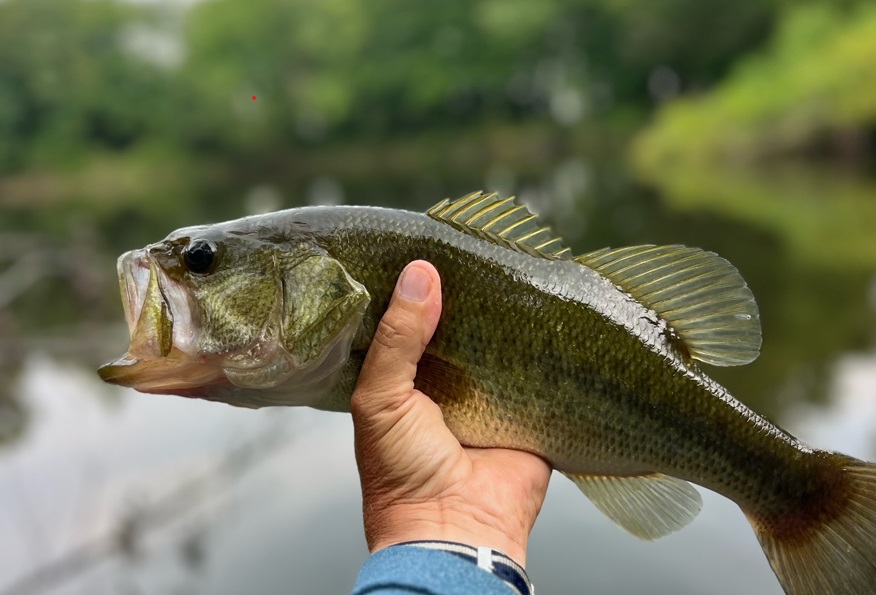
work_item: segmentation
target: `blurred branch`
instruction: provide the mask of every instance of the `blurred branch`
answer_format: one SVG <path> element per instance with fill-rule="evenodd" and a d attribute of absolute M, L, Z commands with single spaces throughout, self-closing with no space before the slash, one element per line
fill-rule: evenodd
<path fill-rule="evenodd" d="M 46 592 L 70 582 L 114 556 L 132 556 L 140 551 L 142 542 L 151 534 L 181 519 L 212 498 L 223 493 L 215 484 L 220 481 L 227 489 L 283 445 L 288 437 L 282 426 L 277 424 L 259 436 L 228 451 L 212 469 L 195 478 L 180 483 L 162 497 L 156 499 L 150 504 L 124 515 L 116 524 L 115 529 L 104 535 L 85 542 L 22 576 L 0 591 L 0 595 L 30 595 Z"/>
<path fill-rule="evenodd" d="M 16 259 L 34 250 L 38 250 L 43 240 L 39 235 L 35 234 L 15 232 L 5 232 L 0 235 L 0 261 L 7 259 Z"/>
<path fill-rule="evenodd" d="M 81 361 L 89 365 L 95 365 L 102 359 L 110 356 L 123 347 L 128 337 L 128 329 L 124 323 L 113 323 L 81 322 L 68 325 L 54 325 L 45 332 L 6 336 L 0 331 L 0 361 L 17 361 L 24 354 L 38 351 L 50 354 L 56 357 Z"/>
<path fill-rule="evenodd" d="M 0 309 L 7 306 L 20 295 L 26 291 L 43 277 L 55 274 L 59 271 L 49 265 L 50 260 L 49 255 L 45 250 L 36 252 L 28 252 L 17 259 L 0 277 Z"/>
<path fill-rule="evenodd" d="M 0 233 L 0 263 L 10 263 L 0 275 L 0 312 L 43 279 L 49 277 L 61 277 L 68 283 L 71 295 L 75 296 L 84 307 L 93 307 L 98 302 L 109 279 L 102 269 L 96 268 L 104 262 L 97 251 L 94 238 L 87 229 L 81 229 L 65 244 L 59 245 L 57 240 L 36 234 L 14 233 Z"/>

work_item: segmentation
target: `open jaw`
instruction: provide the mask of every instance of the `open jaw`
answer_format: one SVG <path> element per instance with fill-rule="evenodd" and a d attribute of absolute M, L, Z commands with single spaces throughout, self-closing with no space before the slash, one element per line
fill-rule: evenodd
<path fill-rule="evenodd" d="M 185 289 L 177 282 L 169 278 L 149 255 L 148 249 L 129 251 L 120 257 L 117 264 L 121 295 L 130 336 L 130 346 L 127 353 L 117 360 L 102 366 L 98 371 L 102 379 L 111 383 L 132 387 L 142 392 L 188 394 L 198 387 L 227 382 L 220 366 L 198 356 L 196 349 L 197 330 L 194 323 L 192 304 Z"/>

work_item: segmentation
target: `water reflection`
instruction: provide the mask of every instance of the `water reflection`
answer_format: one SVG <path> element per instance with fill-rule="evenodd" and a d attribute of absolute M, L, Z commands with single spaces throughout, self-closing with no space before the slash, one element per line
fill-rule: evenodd
<path fill-rule="evenodd" d="M 847 172 L 816 167 L 808 163 L 799 164 L 789 163 L 764 170 L 708 165 L 692 167 L 688 164 L 662 162 L 658 164 L 639 164 L 642 177 L 660 188 L 663 199 L 677 210 L 708 210 L 767 230 L 779 238 L 794 263 L 837 270 L 872 269 L 876 264 L 876 235 L 872 231 L 876 222 L 876 183 Z"/>

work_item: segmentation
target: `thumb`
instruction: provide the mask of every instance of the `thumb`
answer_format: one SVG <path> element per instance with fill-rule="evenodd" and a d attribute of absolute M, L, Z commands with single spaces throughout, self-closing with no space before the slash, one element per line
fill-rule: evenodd
<path fill-rule="evenodd" d="M 440 278 L 435 268 L 428 262 L 418 260 L 409 264 L 400 275 L 388 308 L 379 324 L 363 365 L 351 404 L 355 422 L 366 420 L 383 412 L 394 411 L 401 407 L 413 392 L 418 361 L 435 331 L 441 311 L 441 295 Z"/>

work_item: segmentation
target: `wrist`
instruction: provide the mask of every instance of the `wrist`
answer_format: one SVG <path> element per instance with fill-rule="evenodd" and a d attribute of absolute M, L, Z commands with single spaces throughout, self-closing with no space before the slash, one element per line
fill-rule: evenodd
<path fill-rule="evenodd" d="M 485 546 L 474 547 L 460 543 L 444 541 L 413 541 L 397 544 L 392 548 L 405 548 L 409 547 L 426 549 L 445 552 L 475 565 L 482 570 L 493 575 L 510 587 L 519 595 L 533 595 L 534 588 L 524 568 L 502 552 Z"/>
<path fill-rule="evenodd" d="M 526 545 L 530 528 L 521 523 L 516 523 L 487 516 L 478 518 L 480 511 L 466 513 L 444 506 L 433 504 L 402 505 L 396 504 L 387 507 L 371 509 L 371 513 L 366 513 L 366 535 L 371 553 L 401 543 L 416 541 L 446 541 L 477 547 L 487 547 L 501 552 L 525 569 L 526 555 Z"/>

